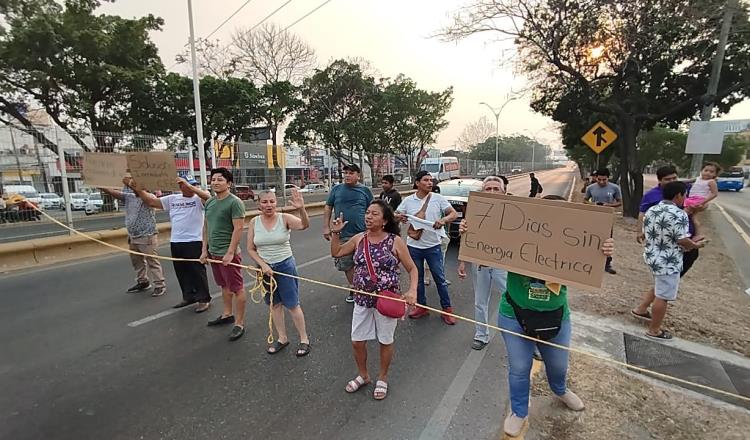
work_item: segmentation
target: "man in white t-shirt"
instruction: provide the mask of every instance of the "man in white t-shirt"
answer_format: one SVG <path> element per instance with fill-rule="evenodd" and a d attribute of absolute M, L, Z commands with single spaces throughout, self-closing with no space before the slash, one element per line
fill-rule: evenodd
<path fill-rule="evenodd" d="M 134 190 L 139 197 L 148 205 L 156 209 L 162 209 L 168 213 L 172 224 L 170 244 L 172 256 L 176 258 L 197 259 L 201 257 L 204 216 L 203 201 L 210 199 L 210 193 L 195 186 L 197 182 L 192 178 L 188 179 L 177 178 L 181 192 L 158 198 L 154 195 L 142 190 Z M 199 314 L 209 309 L 211 299 L 209 291 L 205 265 L 198 262 L 173 261 L 174 269 L 182 292 L 183 300 L 173 308 L 179 308 L 198 303 L 194 311 Z"/>
<path fill-rule="evenodd" d="M 432 193 L 433 179 L 427 171 L 420 171 L 415 177 L 415 184 L 417 192 L 405 198 L 396 210 L 401 221 L 410 223 L 413 229 L 421 230 L 421 236 L 417 239 L 413 238 L 414 233 L 410 233 L 407 239 L 407 246 L 411 256 L 418 269 L 419 279 L 417 294 L 417 302 L 422 305 L 426 305 L 424 265 L 426 261 L 439 294 L 442 309 L 449 313 L 453 313 L 445 275 L 443 256 L 441 249 L 441 240 L 445 233 L 444 226 L 456 219 L 457 215 L 456 211 L 444 197 L 437 193 Z M 418 306 L 410 314 L 410 318 L 418 319 L 430 314 L 427 310 Z M 420 221 L 413 217 L 423 209 L 426 201 L 427 203 L 424 220 Z M 445 324 L 454 325 L 456 321 L 452 316 L 441 315 Z"/>

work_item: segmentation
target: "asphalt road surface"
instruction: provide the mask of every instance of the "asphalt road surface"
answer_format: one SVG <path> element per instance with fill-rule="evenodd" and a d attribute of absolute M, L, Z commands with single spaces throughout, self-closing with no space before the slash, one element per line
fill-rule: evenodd
<path fill-rule="evenodd" d="M 345 384 L 357 374 L 350 347 L 351 306 L 344 302 L 345 292 L 304 282 L 299 286 L 313 350 L 307 358 L 294 357 L 294 344 L 276 356 L 265 354 L 268 318 L 266 305 L 248 303 L 247 335 L 235 343 L 227 341 L 228 327 L 207 328 L 206 321 L 221 312 L 218 298 L 209 312 L 197 316 L 189 308 L 178 310 L 169 308 L 181 299 L 171 265 L 165 264 L 168 294 L 159 298 L 123 292 L 134 282 L 128 256 L 114 255 L 0 276 L 0 332 L 3 336 L 0 353 L 0 439 L 280 439 L 305 438 L 338 439 L 474 439 L 497 438 L 507 398 L 504 350 L 500 336 L 495 336 L 484 352 L 470 350 L 474 326 L 461 322 L 450 328 L 437 317 L 398 322 L 388 398 L 380 403 L 372 398 L 372 385 L 352 395 L 344 391 Z M 343 274 L 336 272 L 328 255 L 328 244 L 321 238 L 321 218 L 316 217 L 309 230 L 292 234 L 293 249 L 301 275 L 337 285 L 345 284 Z M 473 317 L 473 294 L 470 282 L 456 279 L 456 247 L 450 246 L 446 266 L 456 313 Z M 571 170 L 557 170 L 540 176 L 546 193 L 568 194 Z M 369 344 L 371 375 L 377 375 L 376 344 Z M 528 179 L 513 183 L 510 190 L 520 195 L 528 190 Z M 428 304 L 438 304 L 434 283 L 428 287 Z M 286 320 L 292 343 L 298 342 L 290 318 Z"/>

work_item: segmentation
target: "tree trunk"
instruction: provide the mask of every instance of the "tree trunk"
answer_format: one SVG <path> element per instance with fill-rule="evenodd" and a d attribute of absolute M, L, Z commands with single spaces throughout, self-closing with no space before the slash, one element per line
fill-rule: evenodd
<path fill-rule="evenodd" d="M 620 159 L 618 168 L 620 177 L 620 184 L 623 200 L 623 217 L 638 218 L 640 202 L 643 194 L 643 175 L 639 165 L 638 154 L 636 146 L 636 135 L 640 128 L 640 123 L 635 121 L 632 116 L 625 114 L 619 114 L 618 121 L 622 133 L 619 139 L 619 145 Z"/>

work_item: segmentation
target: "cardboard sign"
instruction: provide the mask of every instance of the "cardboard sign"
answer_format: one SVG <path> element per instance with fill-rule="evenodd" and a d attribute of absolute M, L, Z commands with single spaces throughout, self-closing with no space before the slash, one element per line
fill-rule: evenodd
<path fill-rule="evenodd" d="M 124 186 L 122 180 L 127 171 L 127 159 L 125 155 L 106 153 L 84 152 L 83 173 L 83 177 L 86 184 L 93 187 L 114 188 L 120 189 Z"/>
<path fill-rule="evenodd" d="M 179 191 L 179 187 L 176 181 L 178 175 L 175 162 L 174 155 L 172 152 L 136 152 L 127 154 L 127 165 L 138 189 L 155 191 L 156 190 Z"/>
<path fill-rule="evenodd" d="M 592 205 L 577 204 L 560 201 L 518 197 L 487 193 L 471 192 L 469 198 L 465 217 L 468 230 L 462 235 L 459 259 L 486 266 L 497 267 L 543 280 L 584 287 L 600 288 L 606 258 L 601 251 L 601 247 L 605 240 L 610 237 L 614 219 L 612 208 Z"/>

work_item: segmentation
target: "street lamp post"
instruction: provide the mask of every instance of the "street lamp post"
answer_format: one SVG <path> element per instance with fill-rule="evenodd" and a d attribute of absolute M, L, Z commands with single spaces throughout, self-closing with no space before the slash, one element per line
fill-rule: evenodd
<path fill-rule="evenodd" d="M 500 175 L 499 162 L 499 118 L 502 111 L 506 105 L 516 98 L 514 97 L 509 97 L 497 110 L 485 102 L 481 102 L 478 104 L 487 106 L 491 111 L 494 115 L 496 119 L 496 125 L 495 148 L 495 170 L 494 175 Z"/>
<path fill-rule="evenodd" d="M 196 54 L 194 29 L 192 7 L 192 0 L 187 0 L 189 20 L 190 42 L 191 58 L 193 81 L 194 100 L 196 125 L 197 142 L 199 155 L 200 180 L 202 189 L 208 188 L 206 168 L 206 163 L 201 109 L 200 90 L 197 61 Z"/>

